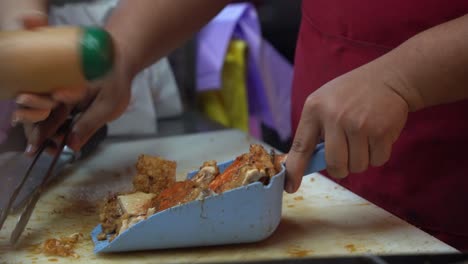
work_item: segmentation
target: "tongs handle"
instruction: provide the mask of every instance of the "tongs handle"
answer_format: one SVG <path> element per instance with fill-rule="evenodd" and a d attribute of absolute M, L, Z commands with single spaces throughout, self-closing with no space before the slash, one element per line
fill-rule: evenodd
<path fill-rule="evenodd" d="M 305 172 L 305 175 L 317 172 L 324 170 L 327 166 L 325 158 L 325 146 L 323 141 L 322 143 L 318 144 L 315 149 L 311 159 L 307 168 Z"/>

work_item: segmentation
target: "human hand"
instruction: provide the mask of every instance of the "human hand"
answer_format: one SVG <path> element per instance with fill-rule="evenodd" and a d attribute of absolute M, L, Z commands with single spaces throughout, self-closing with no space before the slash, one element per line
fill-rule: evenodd
<path fill-rule="evenodd" d="M 294 140 L 286 162 L 287 174 L 285 190 L 290 193 L 295 192 L 300 186 L 302 177 L 317 143 L 322 138 L 325 142 L 325 157 L 327 165 L 327 171 L 332 177 L 342 178 L 349 174 L 362 172 L 370 166 L 382 166 L 389 158 L 391 153 L 392 145 L 399 136 L 406 122 L 409 109 L 407 100 L 398 92 L 403 83 L 395 73 L 381 61 L 374 61 L 339 77 L 326 84 L 310 95 L 305 102 Z"/>
<path fill-rule="evenodd" d="M 129 68 L 124 58 L 116 47 L 115 62 L 114 67 L 111 73 L 103 79 L 89 84 L 82 99 L 75 103 L 74 98 L 58 97 L 54 93 L 55 105 L 52 100 L 47 103 L 44 101 L 42 105 L 46 107 L 49 114 L 44 120 L 41 116 L 37 122 L 30 118 L 25 126 L 28 140 L 28 147 L 26 152 L 31 154 L 35 152 L 38 148 L 46 139 L 54 136 L 60 127 L 68 117 L 72 110 L 78 114 L 73 126 L 67 145 L 75 150 L 79 150 L 96 131 L 110 121 L 120 116 L 125 110 L 129 104 L 131 92 L 131 82 L 135 75 Z M 43 99 L 36 95 L 34 101 L 38 107 L 39 99 Z M 55 101 L 66 102 L 66 104 L 58 103 Z M 49 106 L 56 107 L 52 110 Z M 39 114 L 37 106 L 35 110 Z"/>
<path fill-rule="evenodd" d="M 130 85 L 135 73 L 127 69 L 122 55 L 117 55 L 119 48 L 115 46 L 115 62 L 113 73 L 108 74 L 106 78 L 89 84 L 85 87 L 81 88 L 67 89 L 57 89 L 50 96 L 46 96 L 34 94 L 21 94 L 15 99 L 19 107 L 14 113 L 12 119 L 12 123 L 23 123 L 28 141 L 27 153 L 33 154 L 46 138 L 57 139 L 61 137 L 54 134 L 62 124 L 68 117 L 72 109 L 76 112 L 81 112 L 77 119 L 68 144 L 76 150 L 80 148 L 93 133 L 95 131 L 107 122 L 117 117 L 125 110 L 129 100 L 130 94 Z M 46 25 L 47 20 L 43 20 L 42 23 L 31 23 L 25 19 L 24 28 L 31 29 Z"/>
<path fill-rule="evenodd" d="M 24 93 L 17 96 L 16 100 L 17 106 L 12 115 L 12 124 L 23 123 L 26 136 L 29 142 L 35 142 L 37 137 L 34 128 L 36 123 L 47 119 L 53 109 L 59 106 L 60 102 L 67 103 L 77 102 L 84 94 L 84 89 L 57 89 L 52 96 L 48 96 Z M 2 28 L 15 29 L 21 28 L 31 30 L 48 25 L 48 19 L 45 11 L 45 5 L 39 5 L 40 0 L 27 0 L 29 1 L 8 2 L 4 2 L 4 4 L 8 3 L 7 7 L 14 9 L 14 11 L 10 12 L 8 17 L 2 17 Z M 57 123 L 50 126 L 47 130 L 55 131 L 59 127 L 61 123 Z M 29 144 L 26 152 L 35 152 L 33 145 Z M 58 112 L 68 107 L 60 106 Z M 61 114 L 58 116 L 65 116 L 61 120 L 65 120 L 67 115 Z M 53 139 L 57 140 L 60 136 L 56 135 Z M 52 119 L 57 119 L 57 112 Z M 12 17 L 12 13 L 18 14 Z M 52 133 L 50 136 L 54 136 Z"/>
<path fill-rule="evenodd" d="M 27 124 L 41 121 L 47 118 L 50 113 L 51 109 L 55 107 L 58 103 L 48 96 L 43 96 L 31 94 L 20 94 L 15 100 L 19 108 L 13 113 L 12 118 L 12 123 L 15 124 L 21 122 Z M 47 26 L 48 22 L 47 16 L 45 13 L 37 12 L 32 12 L 34 13 L 24 14 L 21 18 L 22 27 L 25 29 L 32 30 L 39 27 Z"/>

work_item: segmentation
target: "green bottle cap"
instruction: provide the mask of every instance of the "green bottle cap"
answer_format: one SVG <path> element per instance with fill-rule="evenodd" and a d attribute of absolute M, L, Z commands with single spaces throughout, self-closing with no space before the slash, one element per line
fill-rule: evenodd
<path fill-rule="evenodd" d="M 101 28 L 95 27 L 84 27 L 81 42 L 82 69 L 86 79 L 91 81 L 99 78 L 105 75 L 112 68 L 114 61 L 114 50 L 112 38 L 109 33 Z"/>

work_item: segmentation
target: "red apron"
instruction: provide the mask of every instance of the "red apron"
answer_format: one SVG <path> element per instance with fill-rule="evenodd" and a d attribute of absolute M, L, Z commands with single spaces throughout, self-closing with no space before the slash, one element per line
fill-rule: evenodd
<path fill-rule="evenodd" d="M 398 141 L 394 144 L 391 159 L 385 166 L 368 170 L 364 173 L 352 175 L 338 182 L 352 191 L 459 249 L 468 250 L 468 100 L 457 103 L 434 107 L 410 114 L 406 125 Z M 303 5 L 303 14 L 295 61 L 295 73 L 292 96 L 292 112 L 293 128 L 297 126 L 305 99 L 311 93 L 332 79 L 372 60 L 382 55 L 419 32 L 468 13 L 468 1 L 464 0 L 445 1 L 441 0 L 383 0 L 379 1 L 367 0 L 304 0 Z"/>

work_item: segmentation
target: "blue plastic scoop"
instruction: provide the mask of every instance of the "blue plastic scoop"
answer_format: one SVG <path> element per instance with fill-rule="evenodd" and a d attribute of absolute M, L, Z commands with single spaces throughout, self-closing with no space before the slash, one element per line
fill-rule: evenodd
<path fill-rule="evenodd" d="M 282 205 L 282 199 L 286 167 L 282 166 L 282 170 L 271 179 L 268 185 L 258 182 L 227 191 L 221 194 L 210 196 L 202 200 L 197 200 L 161 211 L 134 225 L 120 234 L 110 242 L 108 240 L 100 241 L 96 238 L 102 230 L 99 224 L 91 233 L 95 246 L 94 253 L 100 253 L 133 251 L 203 246 L 244 243 L 260 241 L 270 236 L 276 229 L 281 219 Z M 326 166 L 323 143 L 317 146 L 306 174 L 323 170 Z M 225 170 L 233 161 L 229 161 L 218 165 L 221 172 Z M 197 173 L 192 171 L 187 178 L 191 178 Z"/>

